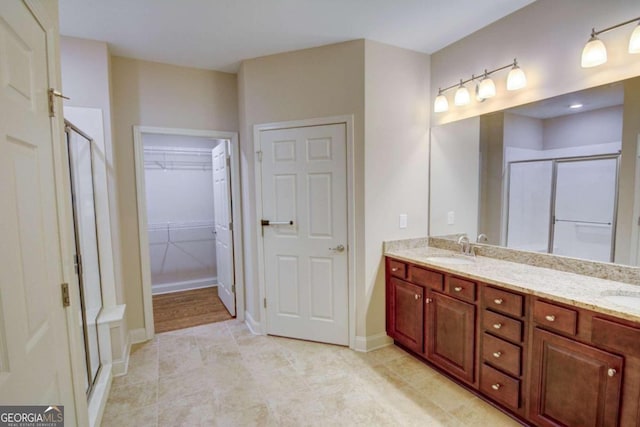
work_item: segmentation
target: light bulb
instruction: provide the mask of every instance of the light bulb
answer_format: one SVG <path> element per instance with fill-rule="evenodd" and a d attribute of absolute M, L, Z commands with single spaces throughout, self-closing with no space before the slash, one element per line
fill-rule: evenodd
<path fill-rule="evenodd" d="M 454 104 L 457 106 L 462 106 L 466 105 L 470 103 L 470 95 L 468 90 L 464 85 L 463 87 L 462 82 L 461 82 L 459 87 L 456 92 L 454 98 Z"/>
<path fill-rule="evenodd" d="M 607 62 L 607 53 L 606 48 L 603 42 L 593 33 L 591 37 L 582 51 L 581 64 L 582 68 L 588 68 L 597 66 Z"/>
<path fill-rule="evenodd" d="M 514 61 L 513 67 L 508 74 L 507 79 L 507 90 L 512 91 L 520 89 L 525 87 L 527 83 L 526 77 L 524 71 L 516 64 L 518 63 Z"/>
<path fill-rule="evenodd" d="M 448 101 L 445 95 L 443 95 L 439 90 L 439 93 L 434 102 L 434 112 L 439 113 L 448 111 L 449 105 L 448 106 Z"/>
<path fill-rule="evenodd" d="M 634 30 L 630 38 L 629 45 L 628 49 L 629 53 L 640 53 L 640 21 L 638 25 Z"/>
<path fill-rule="evenodd" d="M 487 76 L 480 82 L 478 89 L 478 94 L 477 94 L 479 98 L 484 99 L 490 98 L 496 95 L 496 89 L 495 84 L 493 80 Z"/>

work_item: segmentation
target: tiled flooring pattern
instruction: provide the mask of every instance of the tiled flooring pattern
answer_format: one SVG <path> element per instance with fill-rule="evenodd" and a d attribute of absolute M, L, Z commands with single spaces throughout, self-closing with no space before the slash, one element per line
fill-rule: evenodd
<path fill-rule="evenodd" d="M 157 335 L 155 340 L 133 347 L 127 375 L 114 380 L 103 419 L 103 426 L 306 426 L 517 426 L 517 423 L 394 346 L 367 353 L 360 353 L 341 347 L 281 338 L 252 335 L 243 323 L 231 320 Z"/>

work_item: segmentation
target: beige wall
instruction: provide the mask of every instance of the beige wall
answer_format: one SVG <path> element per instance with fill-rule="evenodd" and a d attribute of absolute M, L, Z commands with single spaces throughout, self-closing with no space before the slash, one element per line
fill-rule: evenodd
<path fill-rule="evenodd" d="M 382 241 L 426 236 L 428 231 L 428 138 L 430 101 L 429 94 L 429 76 L 430 60 L 428 55 L 367 40 L 365 44 L 365 141 L 364 145 L 365 237 L 365 283 L 363 307 L 366 318 L 365 336 L 372 337 L 385 332 L 384 289 L 384 266 L 382 248 Z M 399 214 L 408 214 L 408 226 L 404 229 L 399 228 Z"/>
<path fill-rule="evenodd" d="M 638 16 L 638 4 L 636 0 L 538 0 L 528 6 L 448 46 L 432 55 L 431 77 L 432 97 L 437 93 L 438 87 L 450 86 L 461 78 L 469 78 L 472 74 L 507 64 L 516 56 L 527 76 L 528 84 L 525 89 L 508 93 L 505 88 L 506 71 L 494 74 L 498 95 L 482 103 L 472 101 L 472 105 L 456 108 L 452 102 L 454 90 L 448 91 L 450 111 L 446 113 L 432 114 L 434 124 L 446 122 L 498 110 L 635 76 L 640 74 L 640 61 L 637 55 L 627 53 L 628 40 L 634 27 L 630 25 L 612 31 L 601 36 L 607 47 L 609 60 L 606 64 L 596 68 L 584 69 L 580 67 L 580 55 L 592 28 L 601 29 Z"/>
<path fill-rule="evenodd" d="M 255 204 L 255 166 L 253 134 L 253 126 L 258 124 L 342 115 L 354 115 L 356 218 L 364 218 L 363 196 L 364 124 L 364 40 L 349 42 L 247 60 L 242 63 L 238 77 L 240 132 L 242 182 L 248 185 L 243 189 L 245 256 L 246 309 L 253 320 L 260 321 L 260 316 L 257 265 L 257 222 Z M 356 252 L 363 254 L 363 223 L 358 221 Z M 356 270 L 360 278 L 364 268 L 363 257 L 358 257 Z"/>
<path fill-rule="evenodd" d="M 133 140 L 133 126 L 138 125 L 177 128 L 186 128 L 228 131 L 238 131 L 237 79 L 234 74 L 175 66 L 113 56 L 111 65 L 113 100 L 113 134 L 118 194 L 120 227 L 122 243 L 122 264 L 125 301 L 127 305 L 127 319 L 130 330 L 144 327 L 136 200 Z"/>

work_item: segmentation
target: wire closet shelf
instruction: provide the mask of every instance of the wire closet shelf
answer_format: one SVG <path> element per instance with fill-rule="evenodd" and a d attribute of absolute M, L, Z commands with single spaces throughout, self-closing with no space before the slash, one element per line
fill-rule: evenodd
<path fill-rule="evenodd" d="M 201 170 L 205 171 L 212 170 L 211 149 L 162 147 L 150 146 L 144 148 L 144 168 L 152 170 Z"/>

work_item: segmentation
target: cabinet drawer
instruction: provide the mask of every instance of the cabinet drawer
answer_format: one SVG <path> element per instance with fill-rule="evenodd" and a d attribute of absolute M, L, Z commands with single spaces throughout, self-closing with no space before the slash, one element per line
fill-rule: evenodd
<path fill-rule="evenodd" d="M 619 352 L 625 355 L 632 355 L 636 357 L 640 357 L 640 329 L 596 317 L 592 320 L 592 343 L 598 346 Z"/>
<path fill-rule="evenodd" d="M 466 301 L 475 302 L 476 298 L 476 283 L 458 278 L 454 277 L 447 277 L 447 293 L 452 296 Z"/>
<path fill-rule="evenodd" d="M 518 409 L 520 405 L 520 380 L 512 378 L 483 363 L 481 370 L 480 388 L 482 392 L 494 399 L 514 409 Z"/>
<path fill-rule="evenodd" d="M 499 312 L 519 317 L 523 315 L 523 296 L 494 288 L 489 287 L 485 287 L 483 294 L 483 301 L 485 306 Z"/>
<path fill-rule="evenodd" d="M 401 279 L 405 279 L 406 278 L 407 266 L 405 263 L 390 259 L 389 262 L 389 267 L 390 275 Z"/>
<path fill-rule="evenodd" d="M 413 283 L 421 285 L 439 291 L 443 291 L 444 287 L 444 279 L 443 274 L 421 268 L 411 265 L 409 268 L 409 280 Z"/>
<path fill-rule="evenodd" d="M 484 333 L 482 351 L 484 361 L 511 374 L 518 376 L 521 374 L 521 348 L 518 346 L 503 340 Z"/>
<path fill-rule="evenodd" d="M 534 302 L 533 315 L 534 321 L 538 324 L 547 328 L 575 336 L 577 332 L 577 311 L 541 301 L 537 300 Z"/>
<path fill-rule="evenodd" d="M 522 333 L 523 325 L 522 321 L 513 319 L 491 311 L 485 310 L 483 314 L 483 326 L 486 331 L 489 331 L 494 334 L 516 342 L 522 342 Z"/>

